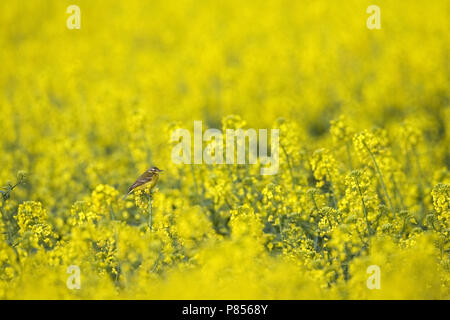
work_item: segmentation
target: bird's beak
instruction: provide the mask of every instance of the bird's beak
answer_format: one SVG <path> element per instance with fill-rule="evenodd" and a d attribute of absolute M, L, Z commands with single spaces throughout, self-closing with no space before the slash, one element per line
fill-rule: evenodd
<path fill-rule="evenodd" d="M 163 172 L 165 170 L 159 170 L 159 172 Z"/>

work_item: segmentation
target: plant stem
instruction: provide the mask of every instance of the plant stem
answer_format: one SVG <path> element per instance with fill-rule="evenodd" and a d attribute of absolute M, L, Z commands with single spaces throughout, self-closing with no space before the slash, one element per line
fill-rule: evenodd
<path fill-rule="evenodd" d="M 417 171 L 418 185 L 418 191 L 420 199 L 420 216 L 422 220 L 424 216 L 424 210 L 425 206 L 424 201 L 424 196 L 423 192 L 424 188 L 423 181 L 423 176 L 422 172 L 418 155 L 415 149 L 412 149 L 416 162 Z"/>
<path fill-rule="evenodd" d="M 152 197 L 151 193 L 149 194 L 147 194 L 148 202 L 148 213 L 149 215 L 148 220 L 149 230 L 152 231 Z"/>
<path fill-rule="evenodd" d="M 318 212 L 319 210 L 319 209 L 316 202 L 314 195 L 314 194 L 311 193 L 311 197 L 315 208 Z"/>
<path fill-rule="evenodd" d="M 330 188 L 331 190 L 332 197 L 335 209 L 337 209 L 337 203 L 336 196 L 333 185 L 330 172 L 329 171 L 327 167 L 326 169 L 327 173 L 329 177 Z"/>
<path fill-rule="evenodd" d="M 197 198 L 199 194 L 198 191 L 198 186 L 196 180 L 194 169 L 194 166 L 193 165 L 189 166 L 191 167 L 191 171 L 193 179 L 195 192 L 196 196 Z"/>
<path fill-rule="evenodd" d="M 392 212 L 395 219 L 396 214 L 390 197 L 387 191 L 382 175 L 375 158 L 373 154 L 368 147 L 364 141 L 362 143 L 368 152 L 374 164 L 374 166 L 376 170 L 380 180 L 381 185 L 387 199 Z"/>
<path fill-rule="evenodd" d="M 286 157 L 289 170 L 291 178 L 292 185 L 294 192 L 295 190 L 295 182 L 294 178 L 293 171 L 291 163 L 290 158 L 286 150 L 283 145 L 283 144 L 280 143 L 281 148 Z"/>
<path fill-rule="evenodd" d="M 115 214 L 112 206 L 110 203 L 110 216 L 111 220 L 115 220 Z"/>
<path fill-rule="evenodd" d="M 368 219 L 368 214 L 364 199 L 361 189 L 360 190 L 359 180 L 355 177 L 357 188 L 358 186 L 358 191 L 360 195 L 364 214 L 367 227 L 369 238 L 371 235 L 371 230 L 370 225 Z"/>
<path fill-rule="evenodd" d="M 399 189 L 398 189 L 396 181 L 394 176 L 392 173 L 392 181 L 394 186 L 395 192 L 396 190 L 396 195 L 398 195 L 400 201 L 401 209 L 406 209 L 405 205 L 404 204 L 403 197 Z"/>

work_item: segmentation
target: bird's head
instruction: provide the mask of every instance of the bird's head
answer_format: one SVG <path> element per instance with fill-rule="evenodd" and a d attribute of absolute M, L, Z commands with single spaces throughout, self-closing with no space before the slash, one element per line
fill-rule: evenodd
<path fill-rule="evenodd" d="M 158 173 L 164 171 L 159 169 L 160 168 L 154 167 L 152 167 L 148 169 L 148 172 L 156 174 L 160 174 Z"/>

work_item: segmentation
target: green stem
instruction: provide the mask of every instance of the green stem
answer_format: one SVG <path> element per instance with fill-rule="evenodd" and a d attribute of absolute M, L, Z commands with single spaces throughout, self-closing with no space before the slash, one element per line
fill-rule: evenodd
<path fill-rule="evenodd" d="M 368 219 L 368 214 L 364 199 L 361 189 L 360 188 L 359 181 L 355 176 L 356 183 L 361 199 L 363 210 L 363 211 L 365 218 L 367 228 L 368 232 L 368 235 L 371 236 L 371 230 L 370 225 Z"/>
<path fill-rule="evenodd" d="M 110 203 L 110 216 L 111 220 L 115 220 L 115 214 L 112 206 Z"/>
<path fill-rule="evenodd" d="M 149 194 L 147 194 L 148 202 L 148 213 L 149 215 L 148 220 L 149 230 L 152 231 L 152 197 L 151 193 Z"/>
<path fill-rule="evenodd" d="M 294 178 L 293 171 L 291 163 L 290 158 L 286 150 L 283 145 L 283 144 L 280 143 L 281 148 L 286 157 L 289 170 L 291 177 L 292 185 L 294 192 L 295 190 L 295 182 Z"/>
<path fill-rule="evenodd" d="M 319 210 L 319 208 L 318 207 L 313 193 L 311 193 L 311 197 L 315 208 L 318 212 Z"/>
<path fill-rule="evenodd" d="M 193 179 L 194 185 L 194 187 L 197 200 L 199 196 L 197 181 L 196 180 L 194 169 L 194 166 L 193 165 L 189 166 L 191 167 L 191 171 Z"/>
<path fill-rule="evenodd" d="M 327 173 L 329 177 L 330 189 L 331 189 L 332 197 L 335 209 L 337 209 L 337 203 L 336 196 L 333 185 L 330 172 L 329 171 L 327 167 L 326 169 Z"/>
<path fill-rule="evenodd" d="M 374 164 L 374 166 L 376 170 L 379 177 L 380 182 L 383 190 L 387 199 L 392 212 L 395 219 L 396 214 L 390 197 L 387 191 L 382 175 L 375 158 L 373 154 L 368 147 L 364 141 L 362 143 L 368 152 Z"/>
<path fill-rule="evenodd" d="M 423 176 L 422 172 L 418 155 L 415 149 L 412 150 L 416 161 L 417 172 L 418 182 L 418 191 L 420 199 L 420 215 L 421 219 L 423 219 L 424 213 L 425 204 L 424 203 L 424 198 L 423 189 L 424 191 L 423 182 Z"/>
<path fill-rule="evenodd" d="M 396 181 L 393 172 L 392 174 L 392 180 L 394 187 L 395 190 L 397 195 L 398 195 L 400 201 L 401 209 L 406 209 L 405 205 L 404 204 L 403 197 L 399 189 L 398 189 Z"/>

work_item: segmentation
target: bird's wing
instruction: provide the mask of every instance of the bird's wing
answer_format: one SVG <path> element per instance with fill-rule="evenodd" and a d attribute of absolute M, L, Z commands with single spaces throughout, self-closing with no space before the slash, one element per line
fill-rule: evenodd
<path fill-rule="evenodd" d="M 153 173 L 145 171 L 133 184 L 132 184 L 128 190 L 128 193 L 137 187 L 138 187 L 148 182 L 152 179 L 153 175 Z"/>

